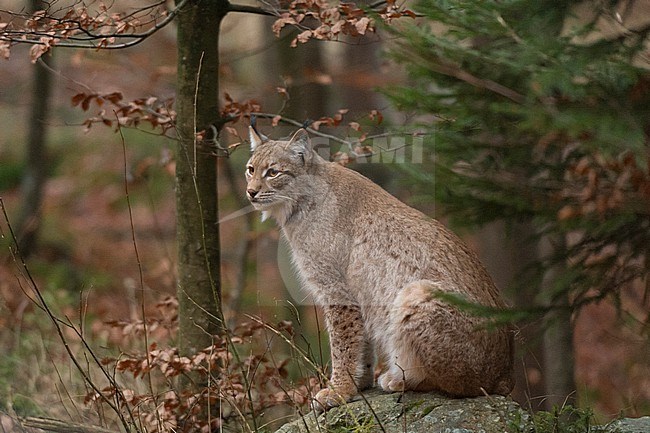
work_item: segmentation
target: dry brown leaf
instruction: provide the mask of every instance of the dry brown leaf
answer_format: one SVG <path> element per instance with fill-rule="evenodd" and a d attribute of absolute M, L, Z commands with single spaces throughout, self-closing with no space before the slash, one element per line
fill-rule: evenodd
<path fill-rule="evenodd" d="M 359 34 L 364 35 L 368 29 L 370 24 L 371 24 L 371 20 L 367 17 L 362 17 L 355 23 L 355 27 Z"/>
<path fill-rule="evenodd" d="M 230 134 L 234 136 L 239 138 L 240 136 L 237 129 L 233 127 L 229 126 L 225 126 L 224 129 Z"/>
<path fill-rule="evenodd" d="M 10 57 L 10 43 L 6 41 L 0 41 L 0 57 L 4 58 L 5 59 L 9 59 Z"/>

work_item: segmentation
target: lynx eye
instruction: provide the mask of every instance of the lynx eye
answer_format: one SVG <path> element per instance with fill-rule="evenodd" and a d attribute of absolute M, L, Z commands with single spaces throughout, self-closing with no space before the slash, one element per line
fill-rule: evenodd
<path fill-rule="evenodd" d="M 251 165 L 250 165 L 246 167 L 246 175 L 251 176 L 253 175 L 255 170 L 253 166 Z"/>
<path fill-rule="evenodd" d="M 281 171 L 278 170 L 274 168 L 270 168 L 266 170 L 265 177 L 272 178 L 274 178 L 281 174 Z"/>

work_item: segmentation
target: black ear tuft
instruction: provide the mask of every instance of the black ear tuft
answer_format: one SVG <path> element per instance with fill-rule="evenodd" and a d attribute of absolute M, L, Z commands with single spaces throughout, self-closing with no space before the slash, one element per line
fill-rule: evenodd
<path fill-rule="evenodd" d="M 258 130 L 257 129 L 257 117 L 255 114 L 251 114 L 250 117 L 250 125 L 258 136 L 260 135 Z"/>

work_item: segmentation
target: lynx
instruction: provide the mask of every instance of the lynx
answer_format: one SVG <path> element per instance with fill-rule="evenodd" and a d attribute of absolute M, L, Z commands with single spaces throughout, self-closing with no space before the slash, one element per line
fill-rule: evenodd
<path fill-rule="evenodd" d="M 348 401 L 359 392 L 374 385 L 375 348 L 388 367 L 377 379 L 384 391 L 435 391 L 454 397 L 469 397 L 490 393 L 506 395 L 513 389 L 512 368 L 513 345 L 511 331 L 505 328 L 488 330 L 483 320 L 460 309 L 452 303 L 444 302 L 438 294 L 445 293 L 461 296 L 468 301 L 491 307 L 502 307 L 496 287 L 475 254 L 439 222 L 404 204 L 359 173 L 324 159 L 314 150 L 307 131 L 300 129 L 287 141 L 269 140 L 250 128 L 251 157 L 246 166 L 247 196 L 255 209 L 262 211 L 262 219 L 275 218 L 290 247 L 294 264 L 303 286 L 323 310 L 331 345 L 332 371 L 328 387 L 315 394 L 312 407 L 320 412 Z"/>

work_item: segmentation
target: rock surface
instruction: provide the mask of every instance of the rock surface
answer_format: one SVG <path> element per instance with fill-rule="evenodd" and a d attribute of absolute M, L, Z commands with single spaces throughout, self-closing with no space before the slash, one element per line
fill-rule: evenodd
<path fill-rule="evenodd" d="M 346 405 L 332 409 L 325 413 L 317 416 L 313 412 L 281 427 L 276 433 L 432 433 L 535 433 L 530 414 L 509 398 L 498 396 L 491 396 L 462 399 L 451 399 L 432 393 L 417 393 L 413 392 L 388 394 L 374 388 Z M 593 432 L 608 433 L 650 433 L 650 416 L 634 419 L 627 418 L 615 421 L 606 426 L 594 428 Z"/>
<path fill-rule="evenodd" d="M 647 416 L 639 418 L 627 418 L 615 421 L 608 426 L 606 430 L 607 433 L 650 433 L 650 416 Z"/>
<path fill-rule="evenodd" d="M 280 428 L 276 433 L 342 433 L 346 432 L 415 433 L 435 432 L 448 433 L 497 433 L 522 431 L 528 422 L 529 416 L 519 405 L 508 398 L 497 396 L 482 397 L 467 399 L 452 399 L 429 393 L 416 393 L 412 392 L 387 394 L 379 390 L 372 390 L 364 393 L 365 399 L 358 397 L 352 402 L 340 407 L 334 408 L 317 417 L 313 412 Z"/>

